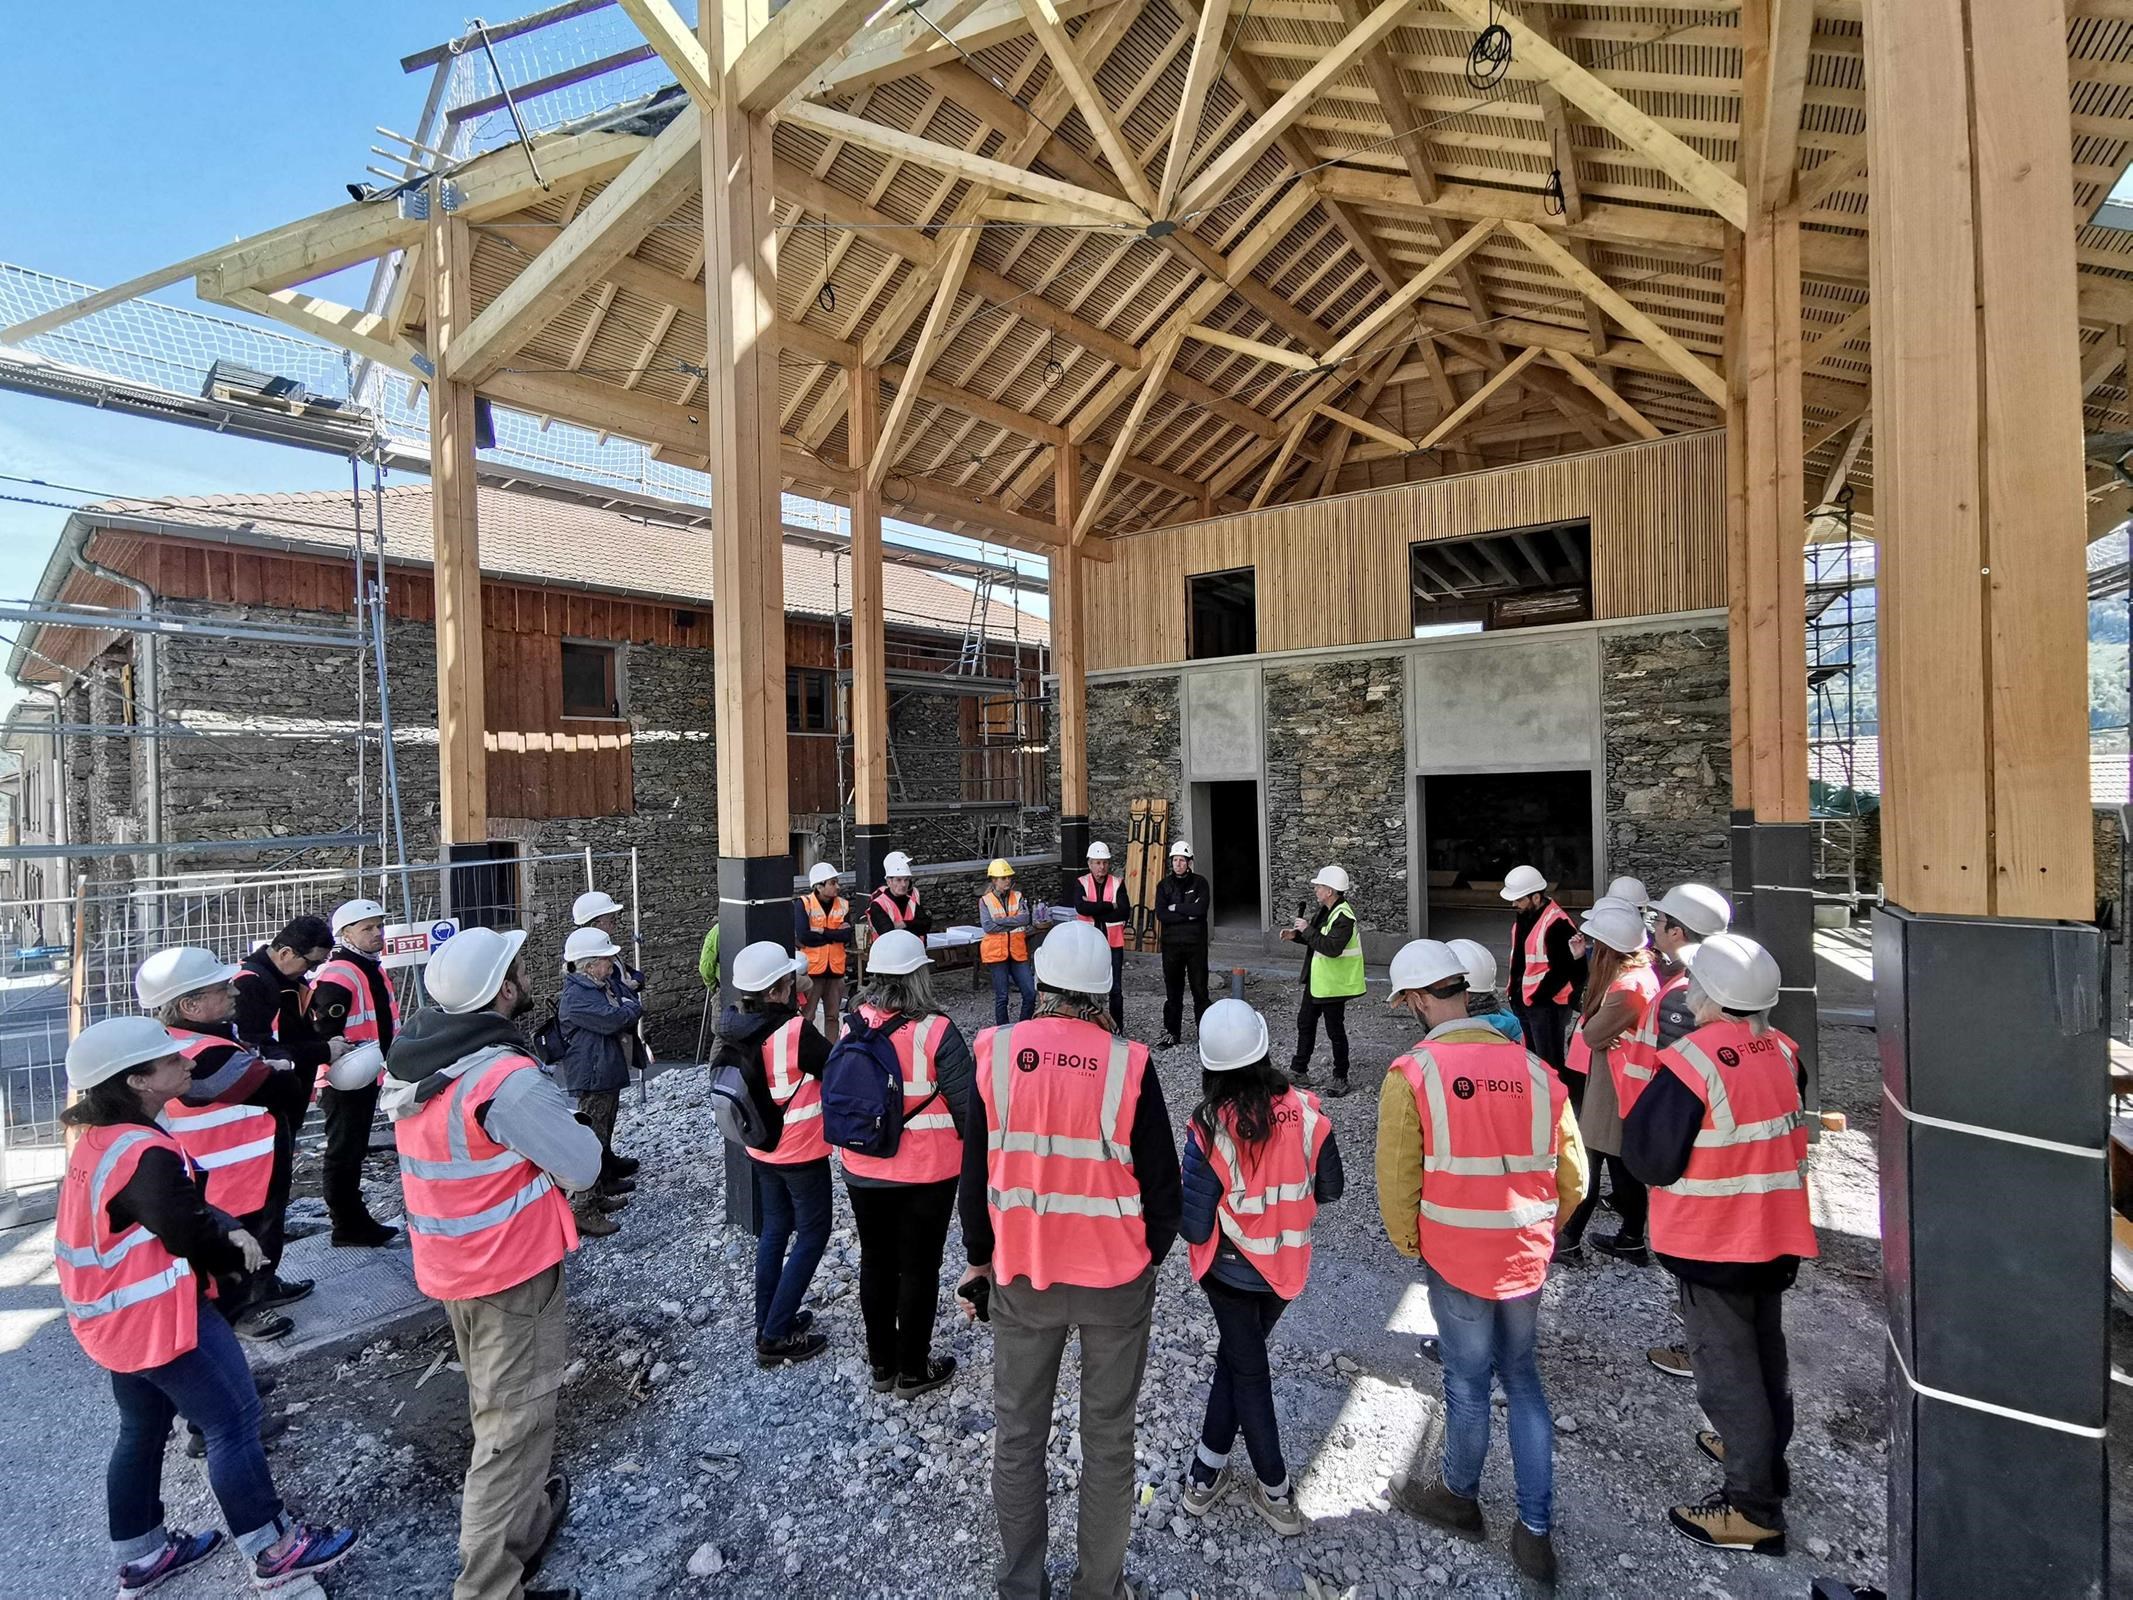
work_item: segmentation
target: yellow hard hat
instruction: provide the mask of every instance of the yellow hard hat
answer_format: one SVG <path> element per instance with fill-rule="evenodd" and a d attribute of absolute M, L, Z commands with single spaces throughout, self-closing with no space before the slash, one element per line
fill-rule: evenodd
<path fill-rule="evenodd" d="M 1014 867 L 1004 858 L 995 858 L 988 867 L 988 876 L 994 878 L 1014 876 Z"/>

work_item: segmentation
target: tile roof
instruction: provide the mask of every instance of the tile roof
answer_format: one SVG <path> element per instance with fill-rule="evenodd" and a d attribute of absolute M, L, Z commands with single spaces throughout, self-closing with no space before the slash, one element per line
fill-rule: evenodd
<path fill-rule="evenodd" d="M 1818 742 L 1810 747 L 1810 778 L 1840 788 L 1852 782 L 1862 794 L 1878 796 L 1884 791 L 1878 739 L 1867 736 L 1854 740 L 1848 765 L 1845 759 L 1843 741 Z M 2111 750 L 2092 740 L 2090 782 L 2092 807 L 2117 807 L 2129 803 L 2128 755 L 2124 749 Z"/>

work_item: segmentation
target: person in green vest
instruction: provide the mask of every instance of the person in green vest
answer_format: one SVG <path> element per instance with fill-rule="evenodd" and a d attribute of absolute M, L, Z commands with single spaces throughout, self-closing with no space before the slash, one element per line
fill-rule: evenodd
<path fill-rule="evenodd" d="M 1312 880 L 1318 908 L 1314 916 L 1301 906 L 1291 928 L 1281 935 L 1305 946 L 1301 981 L 1304 991 L 1297 1018 L 1297 1044 L 1288 1075 L 1296 1082 L 1307 1083 L 1319 1024 L 1322 1018 L 1333 1058 L 1332 1097 L 1342 1097 L 1350 1091 L 1348 1041 L 1345 1028 L 1346 1001 L 1365 992 L 1365 972 L 1358 920 L 1348 895 L 1351 886 L 1348 873 L 1338 865 L 1328 865 Z"/>
<path fill-rule="evenodd" d="M 714 919 L 704 939 L 699 955 L 699 973 L 706 991 L 703 1014 L 700 1025 L 699 1046 L 696 1058 L 699 1062 L 706 1062 L 715 1000 L 720 986 L 720 928 L 714 913 Z"/>

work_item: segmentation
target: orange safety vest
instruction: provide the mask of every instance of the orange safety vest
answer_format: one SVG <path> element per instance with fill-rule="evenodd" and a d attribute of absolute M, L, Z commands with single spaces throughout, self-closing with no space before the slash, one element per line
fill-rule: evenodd
<path fill-rule="evenodd" d="M 905 927 L 911 915 L 915 915 L 920 905 L 919 890 L 914 886 L 910 895 L 910 910 L 908 914 L 885 886 L 876 891 L 872 898 L 872 904 L 884 911 L 895 929 Z"/>
<path fill-rule="evenodd" d="M 1796 1081 L 1796 1044 L 1774 1029 L 1758 1037 L 1746 1021 L 1728 1018 L 1704 1025 L 1658 1054 L 1657 1066 L 1686 1084 L 1705 1105 L 1705 1117 L 1681 1179 L 1651 1190 L 1649 1236 L 1655 1251 L 1689 1260 L 1754 1263 L 1788 1255 L 1813 1258 L 1818 1252 L 1805 1179 L 1807 1132 Z"/>
<path fill-rule="evenodd" d="M 799 1164 L 828 1157 L 829 1150 L 821 1125 L 821 1091 L 819 1079 L 803 1072 L 798 1044 L 805 1017 L 796 1015 L 773 1032 L 762 1044 L 763 1062 L 771 1098 L 783 1109 L 783 1126 L 778 1144 L 768 1152 L 749 1148 L 747 1153 L 759 1162 L 777 1165 Z"/>
<path fill-rule="evenodd" d="M 561 1261 L 580 1241 L 568 1200 L 551 1175 L 525 1156 L 490 1137 L 478 1117 L 513 1072 L 541 1069 L 532 1057 L 506 1048 L 478 1054 L 448 1091 L 439 1092 L 394 1126 L 416 1283 L 424 1293 L 443 1301 L 471 1300 L 516 1287 Z"/>
<path fill-rule="evenodd" d="M 1107 905 L 1117 905 L 1121 881 L 1114 875 L 1106 875 L 1100 887 L 1093 874 L 1083 874 L 1078 882 L 1085 898 Z M 1103 930 L 1112 949 L 1123 949 L 1125 940 L 1125 923 L 1121 920 L 1103 924 Z"/>
<path fill-rule="evenodd" d="M 950 1022 L 938 1013 L 912 1021 L 890 1035 L 904 1078 L 904 1120 L 897 1151 L 890 1157 L 875 1157 L 848 1150 L 839 1151 L 846 1172 L 857 1176 L 901 1184 L 943 1183 L 960 1175 L 963 1144 L 946 1099 L 937 1095 L 936 1052 Z M 878 1028 L 894 1015 L 864 1003 L 859 1013 L 870 1026 Z"/>
<path fill-rule="evenodd" d="M 341 1037 L 351 1044 L 374 1043 L 380 1040 L 379 1019 L 367 973 L 356 963 L 337 952 L 312 975 L 306 1008 L 319 983 L 330 981 L 350 994 L 350 1008 L 342 1023 Z M 400 1023 L 397 998 L 387 984 L 388 1004 L 396 1038 Z M 315 1073 L 315 1088 L 328 1088 L 327 1067 L 323 1062 Z M 381 1066 L 378 1081 L 382 1084 L 385 1072 Z"/>
<path fill-rule="evenodd" d="M 109 1199 L 123 1189 L 148 1149 L 171 1149 L 191 1168 L 181 1146 L 162 1129 L 129 1124 L 85 1129 L 71 1152 L 57 1207 L 54 1253 L 63 1304 L 72 1332 L 91 1359 L 109 1371 L 129 1373 L 161 1367 L 196 1347 L 199 1287 L 190 1262 L 175 1255 L 141 1223 L 114 1234 L 108 1214 Z"/>
<path fill-rule="evenodd" d="M 275 1161 L 276 1123 L 270 1111 L 259 1105 L 220 1102 L 192 1107 L 175 1098 L 167 1103 L 161 1119 L 193 1166 L 207 1174 L 206 1195 L 208 1203 L 238 1218 L 258 1211 L 266 1204 Z M 174 1027 L 170 1029 L 179 1054 L 194 1062 L 209 1048 L 220 1045 L 250 1054 L 249 1047 L 226 1038 Z"/>
<path fill-rule="evenodd" d="M 1021 926 L 1005 932 L 988 932 L 982 935 L 980 953 L 981 961 L 986 964 L 996 964 L 1005 961 L 1023 962 L 1029 959 L 1028 930 Z M 1024 899 L 1018 890 L 1010 890 L 1004 904 L 995 892 L 989 891 L 981 898 L 996 918 L 1004 918 L 1020 914 Z"/>
<path fill-rule="evenodd" d="M 1269 1138 L 1245 1154 L 1235 1143 L 1232 1111 L 1219 1112 L 1207 1161 L 1223 1190 L 1216 1216 L 1217 1228 L 1206 1241 L 1188 1246 L 1193 1278 L 1205 1279 L 1224 1237 L 1284 1300 L 1294 1300 L 1304 1289 L 1312 1256 L 1311 1227 L 1316 1214 L 1315 1177 L 1320 1155 L 1331 1128 L 1314 1094 L 1293 1087 L 1274 1102 Z"/>
<path fill-rule="evenodd" d="M 1423 1170 L 1418 1229 L 1421 1256 L 1432 1270 L 1466 1293 L 1493 1300 L 1515 1299 L 1539 1290 L 1545 1278 L 1554 1240 L 1557 1205 L 1557 1137 L 1568 1091 L 1550 1068 L 1519 1044 L 1427 1040 L 1392 1065 L 1415 1096 L 1422 1134 Z"/>
<path fill-rule="evenodd" d="M 1546 937 L 1548 931 L 1556 922 L 1570 922 L 1568 915 L 1552 899 L 1546 903 L 1524 940 L 1524 957 L 1520 986 L 1520 1001 L 1529 1006 L 1535 1002 L 1548 968 Z"/>
<path fill-rule="evenodd" d="M 1630 994 L 1641 1006 L 1634 1021 L 1605 1052 L 1605 1063 L 1615 1087 L 1619 1116 L 1626 1118 L 1638 1095 L 1650 1081 L 1657 1050 L 1657 997 L 1661 982 L 1655 969 L 1648 964 L 1621 972 L 1610 984 L 1608 994 Z M 1581 1019 L 1572 1032 L 1566 1058 L 1566 1070 L 1590 1073 L 1592 1051 L 1585 1039 Z"/>
<path fill-rule="evenodd" d="M 984 1030 L 976 1040 L 977 1082 L 987 1115 L 987 1198 L 995 1233 L 994 1272 L 998 1282 L 1023 1277 L 1039 1290 L 1061 1283 L 1092 1288 L 1117 1287 L 1134 1279 L 1150 1265 L 1139 1184 L 1130 1153 L 1132 1125 L 1149 1051 L 1093 1023 L 1050 1017 Z"/>
<path fill-rule="evenodd" d="M 817 933 L 842 930 L 847 926 L 848 901 L 840 894 L 826 910 L 815 893 L 810 892 L 803 899 L 811 930 Z M 805 951 L 808 974 L 819 977 L 825 973 L 841 976 L 845 973 L 848 951 L 843 944 L 809 946 Z"/>

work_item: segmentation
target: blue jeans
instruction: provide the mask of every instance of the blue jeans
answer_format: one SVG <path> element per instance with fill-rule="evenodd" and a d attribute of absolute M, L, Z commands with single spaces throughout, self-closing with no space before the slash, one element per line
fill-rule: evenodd
<path fill-rule="evenodd" d="M 1240 1427 L 1255 1474 L 1269 1490 L 1285 1487 L 1288 1475 L 1282 1453 L 1272 1387 L 1268 1345 L 1269 1335 L 1288 1303 L 1271 1291 L 1250 1292 L 1225 1285 L 1210 1275 L 1200 1281 L 1217 1323 L 1219 1338 L 1214 1373 L 1200 1441 L 1199 1460 L 1213 1470 L 1227 1460 Z"/>
<path fill-rule="evenodd" d="M 203 1303 L 199 1315 L 196 1348 L 161 1366 L 134 1373 L 111 1373 L 110 1382 L 120 1415 L 120 1429 L 107 1468 L 108 1527 L 115 1554 L 122 1564 L 142 1559 L 161 1549 L 166 1539 L 160 1488 L 165 1449 L 174 1416 L 182 1415 L 204 1433 L 209 1481 L 227 1526 L 246 1555 L 255 1556 L 282 1536 L 282 1503 L 275 1492 L 258 1434 L 262 1412 L 251 1372 L 228 1322 Z"/>
<path fill-rule="evenodd" d="M 1008 994 L 1010 974 L 1021 995 L 1021 1012 L 1019 1020 L 1030 1020 L 1035 1010 L 1037 997 L 1032 964 L 1026 960 L 990 963 L 995 1007 L 995 1024 L 1001 1026 L 1008 1024 Z"/>
<path fill-rule="evenodd" d="M 1491 1424 L 1491 1374 L 1501 1379 L 1507 1398 L 1507 1418 L 1520 1520 L 1535 1533 L 1547 1533 L 1551 1528 L 1553 1423 L 1538 1371 L 1536 1345 L 1540 1292 L 1502 1301 L 1466 1294 L 1431 1271 L 1427 1288 L 1442 1355 L 1447 1424 L 1442 1474 L 1445 1486 L 1463 1497 L 1477 1499 Z"/>
<path fill-rule="evenodd" d="M 827 1157 L 809 1162 L 781 1165 L 751 1160 L 760 1229 L 755 1266 L 755 1318 L 758 1339 L 777 1340 L 791 1336 L 795 1316 L 826 1247 L 831 1225 L 832 1185 Z"/>

